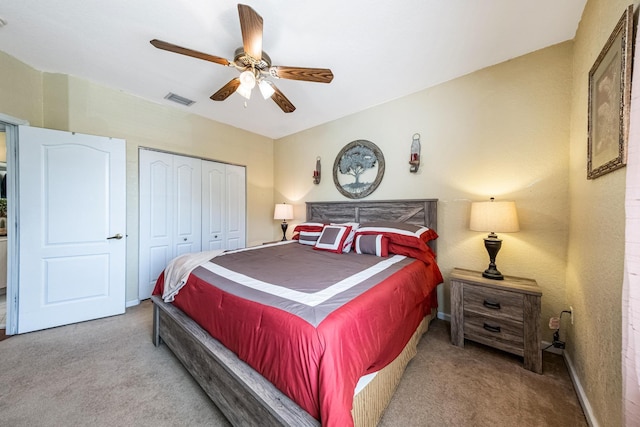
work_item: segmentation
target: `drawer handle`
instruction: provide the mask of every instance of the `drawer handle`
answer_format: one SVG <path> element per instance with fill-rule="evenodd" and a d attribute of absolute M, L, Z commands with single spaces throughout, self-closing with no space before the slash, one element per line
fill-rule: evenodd
<path fill-rule="evenodd" d="M 496 326 L 490 325 L 485 322 L 483 325 L 483 328 L 488 331 L 496 333 L 500 333 L 501 332 L 501 328 L 500 326 Z"/>
<path fill-rule="evenodd" d="M 501 309 L 501 306 L 499 302 L 496 302 L 484 299 L 483 304 L 486 308 L 498 310 Z"/>

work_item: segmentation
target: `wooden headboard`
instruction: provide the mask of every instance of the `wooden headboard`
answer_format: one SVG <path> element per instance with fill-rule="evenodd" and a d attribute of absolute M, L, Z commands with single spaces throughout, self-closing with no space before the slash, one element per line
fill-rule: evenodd
<path fill-rule="evenodd" d="M 438 199 L 419 199 L 415 200 L 355 201 L 327 202 L 306 202 L 306 221 L 341 223 L 346 222 L 356 222 L 361 223 L 379 221 L 403 222 L 416 225 L 424 226 L 437 231 L 437 205 Z M 431 241 L 430 245 L 435 252 L 436 249 L 436 241 Z"/>

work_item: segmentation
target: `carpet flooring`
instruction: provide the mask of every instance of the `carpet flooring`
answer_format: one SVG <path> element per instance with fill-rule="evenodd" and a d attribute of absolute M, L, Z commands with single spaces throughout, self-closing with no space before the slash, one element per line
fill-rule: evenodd
<path fill-rule="evenodd" d="M 0 289 L 0 341 L 4 340 L 7 337 L 5 333 L 6 329 L 6 289 Z"/>
<path fill-rule="evenodd" d="M 226 426 L 230 425 L 165 345 L 155 348 L 151 343 L 152 305 L 148 300 L 123 315 L 10 337 L 0 343 L 2 366 L 0 373 L 0 426 Z M 437 319 L 420 342 L 418 354 L 410 363 L 399 387 L 379 426 L 587 426 L 561 356 L 545 353 L 543 376 L 523 370 L 520 358 L 469 342 L 463 349 L 449 343 L 449 323 Z"/>
<path fill-rule="evenodd" d="M 467 341 L 464 348 L 453 346 L 450 342 L 450 326 L 448 322 L 436 320 L 420 342 L 417 355 L 408 365 L 402 380 L 379 425 L 383 427 L 438 426 L 545 426 L 580 427 L 588 425 L 574 389 L 562 355 L 543 352 L 543 375 L 523 369 L 520 357 Z"/>
<path fill-rule="evenodd" d="M 6 294 L 4 289 L 3 289 L 1 290 L 0 291 L 0 329 L 5 329 L 6 325 Z"/>

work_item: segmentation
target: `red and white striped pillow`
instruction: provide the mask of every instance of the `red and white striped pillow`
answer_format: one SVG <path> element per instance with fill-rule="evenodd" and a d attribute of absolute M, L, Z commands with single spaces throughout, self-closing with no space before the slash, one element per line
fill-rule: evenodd
<path fill-rule="evenodd" d="M 390 253 L 408 256 L 413 258 L 422 260 L 429 263 L 435 255 L 426 243 L 438 237 L 437 233 L 433 230 L 428 228 L 405 223 L 383 222 L 377 223 L 371 223 L 361 224 L 360 228 L 356 231 L 356 237 L 359 235 L 376 235 L 381 234 L 389 239 L 388 249 Z"/>
<path fill-rule="evenodd" d="M 292 240 L 298 240 L 302 244 L 310 245 L 314 245 L 322 232 L 325 224 L 321 223 L 315 223 L 308 222 L 299 224 L 294 228 Z"/>

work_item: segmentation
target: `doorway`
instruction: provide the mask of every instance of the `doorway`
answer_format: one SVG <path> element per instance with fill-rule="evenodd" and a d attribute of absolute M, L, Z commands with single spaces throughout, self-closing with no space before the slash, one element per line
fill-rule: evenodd
<path fill-rule="evenodd" d="M 0 189 L 0 199 L 4 199 L 4 230 L 1 230 L 0 243 L 0 283 L 5 285 L 0 291 L 2 304 L 1 313 L 4 320 L 3 325 L 0 329 L 0 337 L 17 333 L 17 278 L 16 274 L 17 262 L 16 241 L 17 207 L 15 201 L 16 181 L 14 177 L 15 167 L 18 125 L 27 125 L 29 122 L 0 114 L 0 155 L 2 171 L 2 189 Z"/>
<path fill-rule="evenodd" d="M 6 336 L 7 312 L 6 296 L 7 286 L 7 241 L 6 210 L 7 203 L 6 194 L 6 137 L 5 126 L 0 123 L 0 331 L 0 339 Z"/>

